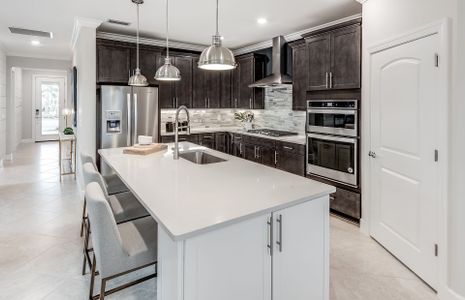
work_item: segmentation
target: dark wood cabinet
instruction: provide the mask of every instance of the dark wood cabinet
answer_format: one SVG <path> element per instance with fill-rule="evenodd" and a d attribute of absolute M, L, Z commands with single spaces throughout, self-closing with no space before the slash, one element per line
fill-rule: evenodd
<path fill-rule="evenodd" d="M 204 134 L 199 134 L 199 145 L 212 149 L 215 149 L 215 134 L 213 133 L 206 133 Z"/>
<path fill-rule="evenodd" d="M 230 154 L 239 157 L 244 157 L 244 152 L 243 148 L 242 135 L 240 134 L 236 134 L 236 133 L 232 135 L 231 145 Z"/>
<path fill-rule="evenodd" d="M 195 108 L 205 108 L 207 104 L 207 99 L 206 78 L 206 72 L 208 72 L 197 67 L 198 62 L 198 58 L 194 61 L 193 74 L 193 92 L 192 107 Z"/>
<path fill-rule="evenodd" d="M 292 91 L 293 95 L 292 106 L 293 110 L 306 110 L 307 96 L 306 94 L 307 90 L 307 67 L 308 65 L 307 46 L 304 40 L 301 40 L 294 43 L 290 44 L 292 51 L 292 67 L 293 76 Z"/>
<path fill-rule="evenodd" d="M 275 167 L 275 142 L 274 140 L 259 138 L 257 137 L 245 136 L 243 137 L 244 147 L 244 158 L 253 161 L 266 165 Z"/>
<path fill-rule="evenodd" d="M 197 108 L 230 108 L 231 102 L 231 88 L 230 71 L 208 71 L 197 68 L 197 59 L 194 63 L 193 76 L 193 94 L 192 107 Z"/>
<path fill-rule="evenodd" d="M 336 192 L 330 195 L 330 207 L 331 209 L 355 219 L 359 220 L 361 217 L 361 197 L 360 193 L 350 191 L 337 187 Z"/>
<path fill-rule="evenodd" d="M 194 58 L 189 56 L 171 56 L 172 63 L 180 70 L 182 80 L 178 81 L 172 82 L 164 82 L 162 81 L 158 82 L 159 86 L 159 98 L 160 108 L 176 108 L 182 105 L 189 107 L 192 107 L 193 91 L 193 64 Z M 157 58 L 157 68 L 163 65 L 165 60 L 165 56 L 160 54 Z"/>
<path fill-rule="evenodd" d="M 173 64 L 178 68 L 181 74 L 182 79 L 179 81 L 177 81 L 173 84 L 174 86 L 175 108 L 184 105 L 191 108 L 192 98 L 192 94 L 193 88 L 192 83 L 193 61 L 193 57 L 175 56 L 173 60 Z"/>
<path fill-rule="evenodd" d="M 160 55 L 161 50 L 153 47 L 142 46 L 140 47 L 139 62 L 139 67 L 141 71 L 142 75 L 146 77 L 149 84 L 152 85 L 158 85 L 158 81 L 154 78 L 157 68 L 158 64 L 157 60 Z M 137 65 L 137 55 L 135 47 L 131 56 L 131 67 L 133 71 Z"/>
<path fill-rule="evenodd" d="M 361 29 L 359 25 L 353 25 L 333 31 L 331 35 L 331 83 L 333 89 L 345 89 L 360 88 L 361 84 Z"/>
<path fill-rule="evenodd" d="M 125 44 L 121 45 L 113 42 L 109 42 L 97 41 L 97 83 L 127 83 L 131 72 L 131 57 L 132 47 Z"/>
<path fill-rule="evenodd" d="M 305 38 L 307 45 L 307 90 L 311 91 L 320 90 L 345 89 L 353 89 L 360 88 L 361 84 L 361 27 L 359 22 L 338 28 L 333 28 L 326 32 L 320 32 L 314 35 L 310 34 L 306 35 Z"/>
<path fill-rule="evenodd" d="M 265 76 L 265 56 L 251 53 L 246 55 L 236 57 L 237 67 L 233 72 L 233 107 L 247 109 L 260 109 L 264 108 L 264 89 L 258 88 L 250 88 L 249 85 L 262 78 Z"/>
<path fill-rule="evenodd" d="M 215 133 L 215 150 L 225 153 L 230 153 L 231 138 L 231 134 L 230 134 L 226 132 L 217 132 L 219 133 Z"/>
<path fill-rule="evenodd" d="M 301 145 L 297 144 L 282 142 L 277 142 L 276 147 L 276 168 L 301 176 L 305 176 L 305 145 Z"/>
<path fill-rule="evenodd" d="M 231 108 L 232 106 L 232 95 L 233 91 L 232 86 L 232 76 L 233 72 L 232 70 L 228 70 L 226 71 L 222 71 L 220 75 L 221 80 L 220 97 L 220 102 L 219 104 L 221 108 Z"/>

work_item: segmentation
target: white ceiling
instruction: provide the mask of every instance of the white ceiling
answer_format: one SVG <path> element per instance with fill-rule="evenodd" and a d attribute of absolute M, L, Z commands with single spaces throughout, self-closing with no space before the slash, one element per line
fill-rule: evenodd
<path fill-rule="evenodd" d="M 135 5 L 129 0 L 23 0 L 19 1 L 2 1 L 0 13 L 0 40 L 9 55 L 53 58 L 58 59 L 71 59 L 70 44 L 75 17 L 85 17 L 104 21 L 110 18 L 131 22 L 130 28 L 103 23 L 100 29 L 108 32 L 133 34 L 136 26 L 136 16 Z M 250 44 L 267 40 L 277 35 L 284 35 L 362 12 L 361 5 L 353 0 L 221 0 L 220 5 L 220 34 L 224 36 L 224 44 L 234 49 Z M 173 40 L 198 44 L 209 44 L 211 37 L 215 30 L 215 0 L 170 0 L 170 35 Z M 141 34 L 146 37 L 164 38 L 164 0 L 146 0 L 141 7 Z M 54 39 L 40 38 L 42 45 L 34 48 L 30 43 L 32 37 L 14 35 L 9 32 L 8 26 L 53 32 Z M 256 19 L 263 16 L 269 22 L 265 25 L 258 25 Z"/>

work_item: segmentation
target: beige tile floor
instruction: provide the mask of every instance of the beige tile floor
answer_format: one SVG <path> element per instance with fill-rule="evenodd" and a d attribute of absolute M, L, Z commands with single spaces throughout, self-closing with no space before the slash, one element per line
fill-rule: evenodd
<path fill-rule="evenodd" d="M 76 183 L 72 176 L 59 183 L 57 155 L 58 151 L 58 143 L 40 143 L 38 144 L 24 144 L 20 146 L 12 161 L 6 161 L 0 169 L 0 299 L 32 299 L 87 299 L 89 274 L 83 277 L 80 273 L 82 259 L 79 229 L 82 200 Z M 370 238 L 360 234 L 357 227 L 332 217 L 331 224 L 331 299 L 336 300 L 381 300 L 436 299 L 435 294 L 412 273 Z M 152 280 L 109 296 L 107 299 L 155 299 L 156 289 L 156 280 Z"/>

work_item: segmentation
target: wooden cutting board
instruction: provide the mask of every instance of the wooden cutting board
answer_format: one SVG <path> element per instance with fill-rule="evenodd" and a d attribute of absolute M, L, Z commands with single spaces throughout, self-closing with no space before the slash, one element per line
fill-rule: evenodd
<path fill-rule="evenodd" d="M 137 144 L 131 147 L 127 148 L 126 147 L 123 151 L 124 154 L 145 155 L 151 154 L 157 152 L 165 150 L 169 147 L 165 144 L 159 144 L 153 143 L 155 144 L 147 145 L 141 145 Z"/>

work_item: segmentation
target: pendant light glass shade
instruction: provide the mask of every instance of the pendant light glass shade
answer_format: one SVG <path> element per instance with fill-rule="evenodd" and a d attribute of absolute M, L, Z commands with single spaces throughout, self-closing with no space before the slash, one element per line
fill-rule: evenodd
<path fill-rule="evenodd" d="M 137 5 L 137 51 L 136 56 L 137 54 L 137 60 L 136 64 L 137 64 L 134 75 L 133 75 L 129 78 L 128 85 L 133 86 L 148 86 L 148 83 L 146 78 L 143 74 L 142 76 L 139 66 L 139 5 L 143 3 L 143 0 L 133 0 L 131 1 Z"/>
<path fill-rule="evenodd" d="M 202 53 L 199 60 L 198 65 L 199 68 L 207 70 L 226 70 L 235 69 L 236 65 L 235 58 L 231 50 L 227 48 L 222 46 L 221 36 L 220 36 L 218 28 L 219 19 L 218 18 L 218 0 L 216 0 L 216 34 L 212 38 L 212 45 L 205 49 Z"/>
<path fill-rule="evenodd" d="M 171 60 L 169 56 L 169 18 L 168 1 L 170 0 L 165 0 L 166 2 L 166 52 L 165 63 L 157 70 L 154 78 L 157 80 L 162 81 L 177 81 L 181 80 L 181 74 L 178 68 L 171 64 Z"/>

